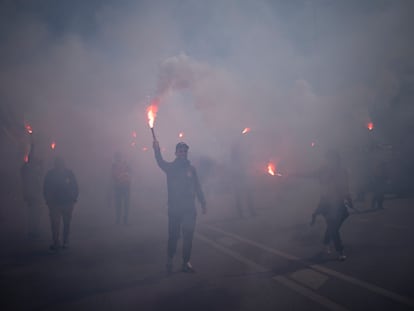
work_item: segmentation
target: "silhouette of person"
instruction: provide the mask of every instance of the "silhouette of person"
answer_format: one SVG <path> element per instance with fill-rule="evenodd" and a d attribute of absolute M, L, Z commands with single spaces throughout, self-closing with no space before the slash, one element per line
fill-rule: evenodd
<path fill-rule="evenodd" d="M 48 205 L 50 218 L 53 244 L 49 248 L 54 251 L 59 250 L 61 246 L 60 239 L 60 224 L 62 218 L 63 224 L 63 248 L 68 248 L 69 244 L 69 239 L 70 227 L 74 206 L 77 201 L 79 192 L 76 178 L 74 174 L 70 169 L 66 168 L 63 158 L 58 156 L 54 161 L 54 167 L 47 172 L 44 181 L 43 191 L 46 204 Z"/>
<path fill-rule="evenodd" d="M 114 161 L 112 165 L 111 174 L 111 182 L 115 201 L 116 219 L 116 223 L 120 224 L 122 217 L 123 224 L 127 224 L 128 222 L 130 199 L 131 173 L 130 167 L 126 161 L 122 158 L 122 153 L 116 152 L 114 156 Z"/>
<path fill-rule="evenodd" d="M 253 187 L 251 183 L 251 176 L 249 176 L 248 168 L 250 163 L 248 163 L 248 158 L 245 150 L 242 150 L 240 144 L 234 144 L 231 150 L 231 179 L 233 187 L 235 203 L 235 207 L 238 215 L 242 219 L 244 215 L 243 211 L 246 210 L 251 217 L 255 216 L 256 212 L 253 201 Z"/>
<path fill-rule="evenodd" d="M 39 235 L 39 231 L 42 208 L 42 188 L 43 172 L 41 160 L 36 157 L 34 143 L 32 143 L 27 160 L 21 168 L 22 194 L 27 207 L 28 217 L 28 238 L 35 238 Z"/>
<path fill-rule="evenodd" d="M 330 253 L 330 243 L 333 242 L 335 249 L 339 255 L 338 260 L 345 260 L 346 258 L 340 233 L 340 229 L 345 219 L 349 216 L 348 207 L 353 209 L 353 206 L 349 191 L 348 174 L 345 168 L 341 165 L 341 161 L 339 153 L 333 149 L 325 153 L 325 162 L 317 171 L 306 174 L 294 174 L 293 176 L 318 178 L 320 185 L 320 201 L 318 206 L 312 216 L 312 225 L 317 215 L 321 214 L 325 218 L 326 224 L 326 228 L 323 241 L 327 252 Z"/>
<path fill-rule="evenodd" d="M 177 143 L 175 153 L 176 159 L 172 162 L 166 162 L 162 157 L 160 147 L 158 141 L 154 140 L 153 147 L 156 161 L 158 165 L 164 172 L 167 178 L 168 200 L 168 242 L 167 255 L 168 255 L 166 268 L 168 273 L 172 272 L 173 264 L 173 258 L 176 252 L 177 245 L 181 229 L 182 233 L 183 242 L 182 265 L 182 271 L 191 273 L 195 271 L 190 262 L 192 247 L 192 242 L 195 229 L 196 219 L 196 214 L 195 197 L 200 202 L 203 214 L 206 214 L 206 201 L 195 169 L 188 159 L 188 152 L 189 146 L 183 142 Z"/>

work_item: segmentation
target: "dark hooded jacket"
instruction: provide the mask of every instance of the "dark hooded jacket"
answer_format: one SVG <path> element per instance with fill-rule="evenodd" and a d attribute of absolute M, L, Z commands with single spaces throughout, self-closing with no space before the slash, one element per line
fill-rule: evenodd
<path fill-rule="evenodd" d="M 49 170 L 45 178 L 44 182 L 43 191 L 45 200 L 48 205 L 53 204 L 73 204 L 77 201 L 78 195 L 78 185 L 75 176 L 71 170 L 65 168 L 61 170 L 54 168 Z"/>
<path fill-rule="evenodd" d="M 163 159 L 159 149 L 155 149 L 155 157 L 158 165 L 166 174 L 167 179 L 168 197 L 168 206 L 170 210 L 179 211 L 187 211 L 195 209 L 195 198 L 197 197 L 198 201 L 203 205 L 206 205 L 204 194 L 203 194 L 195 168 L 191 165 L 189 160 L 176 158 L 173 162 L 168 162 Z"/>

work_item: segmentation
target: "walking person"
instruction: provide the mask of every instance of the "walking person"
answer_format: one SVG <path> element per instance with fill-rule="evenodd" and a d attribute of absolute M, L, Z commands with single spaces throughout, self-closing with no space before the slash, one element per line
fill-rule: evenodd
<path fill-rule="evenodd" d="M 28 238 L 36 238 L 39 234 L 40 222 L 42 211 L 42 187 L 43 173 L 41 160 L 36 157 L 35 154 L 34 144 L 32 143 L 27 160 L 21 168 L 22 195 L 27 207 L 28 223 Z"/>
<path fill-rule="evenodd" d="M 175 160 L 169 163 L 163 159 L 158 141 L 154 140 L 153 145 L 156 160 L 158 165 L 165 173 L 167 178 L 168 200 L 168 233 L 167 262 L 166 267 L 168 273 L 171 273 L 173 268 L 173 259 L 176 252 L 178 240 L 180 236 L 180 229 L 182 232 L 183 246 L 182 261 L 182 272 L 194 273 L 195 271 L 190 262 L 192 248 L 192 244 L 196 221 L 196 206 L 195 202 L 196 196 L 201 206 L 204 215 L 206 212 L 206 201 L 195 169 L 188 159 L 188 153 L 189 147 L 186 143 L 181 142 L 176 145 Z"/>
<path fill-rule="evenodd" d="M 74 206 L 77 201 L 79 192 L 76 178 L 74 174 L 70 169 L 66 168 L 65 163 L 62 157 L 56 157 L 54 163 L 54 167 L 48 171 L 45 177 L 43 188 L 44 198 L 49 209 L 52 235 L 52 244 L 49 248 L 54 251 L 58 251 L 61 247 L 68 248 L 69 244 L 69 239 L 70 227 Z M 61 219 L 63 222 L 63 246 L 60 242 L 60 227 Z"/>
<path fill-rule="evenodd" d="M 112 165 L 111 176 L 111 182 L 112 186 L 115 205 L 116 215 L 116 224 L 120 224 L 122 219 L 124 225 L 126 225 L 128 222 L 130 199 L 131 173 L 130 165 L 123 159 L 121 152 L 116 152 L 114 157 L 114 161 Z"/>
<path fill-rule="evenodd" d="M 313 215 L 311 224 L 313 224 L 316 216 L 320 214 L 325 218 L 326 224 L 326 228 L 323 240 L 326 252 L 330 254 L 330 245 L 332 242 L 338 255 L 338 259 L 342 261 L 346 259 L 344 252 L 344 248 L 340 233 L 340 229 L 344 221 L 349 215 L 348 208 L 353 208 L 351 197 L 349 192 L 348 175 L 346 170 L 341 164 L 340 154 L 334 150 L 330 150 L 325 155 L 325 163 L 317 171 L 306 174 L 294 174 L 299 177 L 309 177 L 318 178 L 320 185 L 320 201 L 318 206 Z"/>

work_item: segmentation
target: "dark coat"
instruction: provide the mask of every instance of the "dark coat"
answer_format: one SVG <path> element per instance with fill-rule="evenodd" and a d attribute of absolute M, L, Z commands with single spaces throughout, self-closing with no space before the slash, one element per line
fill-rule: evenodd
<path fill-rule="evenodd" d="M 155 157 L 158 165 L 166 174 L 167 179 L 168 197 L 168 206 L 170 210 L 179 211 L 195 210 L 195 199 L 196 197 L 203 207 L 206 203 L 205 198 L 200 185 L 196 170 L 190 163 L 190 161 L 182 159 L 176 159 L 172 162 L 168 162 L 163 159 L 159 149 L 155 149 Z"/>
<path fill-rule="evenodd" d="M 72 171 L 68 169 L 64 169 L 60 170 L 54 168 L 49 170 L 45 178 L 43 188 L 44 199 L 48 205 L 59 204 L 74 204 L 77 200 L 79 193 L 77 181 Z"/>

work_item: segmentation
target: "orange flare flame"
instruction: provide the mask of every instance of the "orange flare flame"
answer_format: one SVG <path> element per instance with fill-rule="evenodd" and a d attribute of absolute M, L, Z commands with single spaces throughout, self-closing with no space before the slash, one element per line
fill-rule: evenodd
<path fill-rule="evenodd" d="M 251 131 L 251 130 L 252 129 L 247 127 L 243 129 L 242 134 L 245 134 Z"/>
<path fill-rule="evenodd" d="M 270 162 L 269 164 L 268 162 L 267 170 L 270 175 L 274 176 L 275 174 L 275 166 L 274 164 Z"/>
<path fill-rule="evenodd" d="M 281 174 L 276 171 L 276 167 L 274 163 L 270 162 L 269 162 L 267 167 L 267 171 L 270 175 L 275 176 L 279 176 L 279 177 L 283 175 Z"/>
<path fill-rule="evenodd" d="M 28 133 L 31 134 L 33 133 L 33 130 L 31 126 L 29 125 L 31 124 L 26 124 L 25 127 Z"/>
<path fill-rule="evenodd" d="M 156 105 L 152 104 L 147 109 L 147 114 L 149 126 L 151 128 L 153 128 L 156 116 L 158 109 L 158 107 Z"/>

